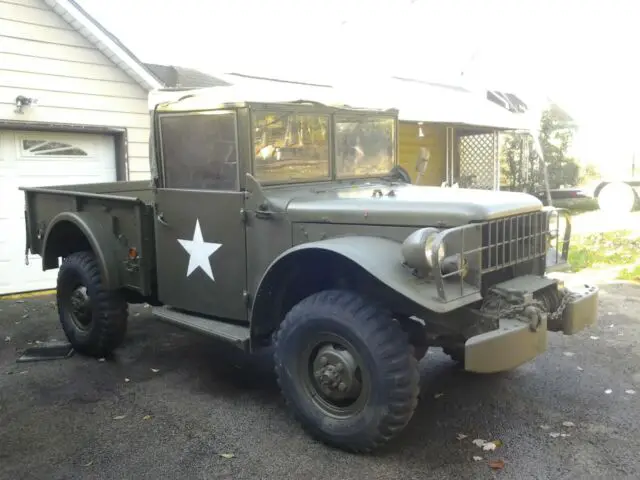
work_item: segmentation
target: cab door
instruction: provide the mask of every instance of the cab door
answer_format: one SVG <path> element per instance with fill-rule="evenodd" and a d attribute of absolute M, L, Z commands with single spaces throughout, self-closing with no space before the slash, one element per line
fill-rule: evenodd
<path fill-rule="evenodd" d="M 246 280 L 246 236 L 242 213 L 244 206 L 244 194 L 239 191 L 236 116 L 235 111 L 220 111 L 161 114 L 159 118 L 160 137 L 161 185 L 156 194 L 155 218 L 155 233 L 159 300 L 164 304 L 194 313 L 243 321 L 247 321 L 247 308 L 245 302 Z"/>

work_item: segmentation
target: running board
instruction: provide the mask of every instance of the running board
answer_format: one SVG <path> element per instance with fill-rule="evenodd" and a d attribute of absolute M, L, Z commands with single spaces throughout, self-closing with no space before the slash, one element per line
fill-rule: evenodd
<path fill-rule="evenodd" d="M 152 307 L 152 314 L 158 319 L 174 325 L 230 343 L 248 352 L 250 337 L 250 331 L 248 327 L 208 318 L 181 312 L 166 306 Z"/>

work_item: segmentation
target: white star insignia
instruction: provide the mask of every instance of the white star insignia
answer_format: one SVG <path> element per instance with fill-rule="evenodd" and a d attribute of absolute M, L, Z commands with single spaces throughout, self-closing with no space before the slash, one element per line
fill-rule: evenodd
<path fill-rule="evenodd" d="M 199 219 L 197 219 L 193 236 L 193 240 L 177 239 L 180 244 L 190 256 L 187 271 L 187 277 L 191 275 L 198 267 L 204 271 L 211 280 L 215 281 L 211 267 L 209 257 L 222 246 L 222 244 L 205 242 L 203 240 Z"/>

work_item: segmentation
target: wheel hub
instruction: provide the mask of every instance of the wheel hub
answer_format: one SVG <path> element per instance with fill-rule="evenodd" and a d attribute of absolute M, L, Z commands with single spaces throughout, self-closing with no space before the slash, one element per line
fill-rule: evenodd
<path fill-rule="evenodd" d="M 80 286 L 73 290 L 70 296 L 71 316 L 74 322 L 80 329 L 87 329 L 91 322 L 91 316 L 90 299 L 88 295 L 86 287 Z"/>
<path fill-rule="evenodd" d="M 343 400 L 355 398 L 359 395 L 361 388 L 361 384 L 357 376 L 358 367 L 354 358 L 348 350 L 338 348 L 333 345 L 326 345 L 319 350 L 314 360 L 313 365 L 314 376 L 317 384 L 322 393 L 332 400 Z"/>

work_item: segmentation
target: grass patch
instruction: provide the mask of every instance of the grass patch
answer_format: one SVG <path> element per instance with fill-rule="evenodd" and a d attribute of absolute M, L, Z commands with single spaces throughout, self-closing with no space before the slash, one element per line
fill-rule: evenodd
<path fill-rule="evenodd" d="M 573 272 L 589 268 L 619 268 L 618 278 L 626 280 L 640 280 L 640 232 L 620 231 L 598 233 L 572 237 L 569 259 Z"/>
<path fill-rule="evenodd" d="M 640 282 L 640 264 L 636 264 L 635 267 L 623 268 L 619 273 L 617 278 L 623 280 L 638 282 Z"/>

